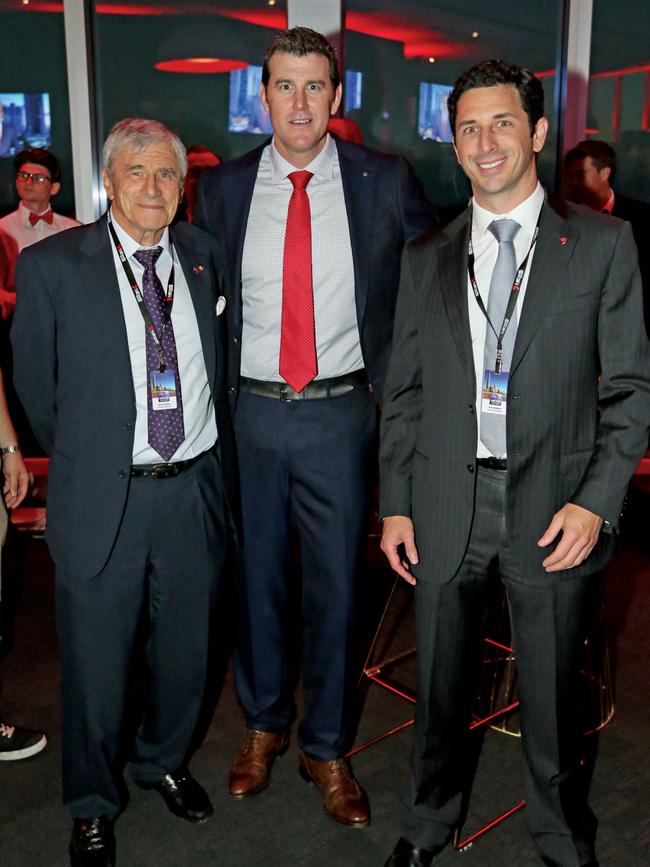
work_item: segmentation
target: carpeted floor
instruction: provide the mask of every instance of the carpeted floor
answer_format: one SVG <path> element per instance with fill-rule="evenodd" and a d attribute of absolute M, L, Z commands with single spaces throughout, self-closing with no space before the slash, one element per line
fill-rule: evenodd
<path fill-rule="evenodd" d="M 210 794 L 216 815 L 205 826 L 189 826 L 169 814 L 157 794 L 131 787 L 131 801 L 116 827 L 119 867 L 317 867 L 381 867 L 399 835 L 397 796 L 406 783 L 410 733 L 407 729 L 356 755 L 353 765 L 370 798 L 373 820 L 368 828 L 351 830 L 325 817 L 317 792 L 298 777 L 296 744 L 275 764 L 271 788 L 256 797 L 242 802 L 229 801 L 225 787 L 229 764 L 242 739 L 243 726 L 228 671 L 208 732 L 190 767 Z M 46 730 L 50 741 L 45 752 L 24 762 L 0 762 L 0 867 L 65 867 L 70 823 L 60 801 L 60 748 L 57 645 L 52 612 L 52 568 L 42 542 L 31 541 L 22 548 L 20 540 L 15 555 L 14 574 L 18 589 L 13 643 L 2 663 L 1 720 Z M 613 720 L 602 733 L 591 802 L 600 820 L 598 850 L 601 867 L 646 867 L 650 862 L 650 769 L 648 759 L 650 744 L 650 543 L 647 538 L 647 498 L 635 497 L 618 557 L 607 578 L 608 616 L 615 643 L 617 709 Z M 463 837 L 522 799 L 520 776 L 520 743 L 516 738 L 490 731 L 486 734 Z M 539 864 L 525 826 L 525 811 L 521 811 L 462 852 L 446 851 L 435 863 L 465 867 L 534 867 Z M 366 688 L 358 742 L 362 742 L 408 719 L 410 708 L 403 701 L 374 685 Z M 375 556 L 370 574 L 379 600 L 391 584 Z M 396 642 L 411 643 L 407 616 Z"/>

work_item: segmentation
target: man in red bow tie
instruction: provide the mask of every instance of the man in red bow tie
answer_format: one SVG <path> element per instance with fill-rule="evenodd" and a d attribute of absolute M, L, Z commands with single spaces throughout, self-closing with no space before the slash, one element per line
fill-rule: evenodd
<path fill-rule="evenodd" d="M 16 186 L 20 202 L 17 210 L 0 219 L 0 306 L 3 320 L 13 313 L 15 301 L 13 274 L 17 257 L 23 248 L 65 229 L 80 225 L 76 220 L 54 213 L 50 205 L 51 198 L 59 192 L 61 172 L 57 158 L 44 148 L 32 148 L 19 152 L 13 160 L 16 173 Z"/>

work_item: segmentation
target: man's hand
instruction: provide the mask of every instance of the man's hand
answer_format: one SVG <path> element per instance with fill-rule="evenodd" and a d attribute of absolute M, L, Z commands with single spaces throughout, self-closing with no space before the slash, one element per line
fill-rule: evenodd
<path fill-rule="evenodd" d="M 4 481 L 3 492 L 6 506 L 9 508 L 15 508 L 21 503 L 27 493 L 29 481 L 29 474 L 25 466 L 22 456 L 19 452 L 2 455 L 2 471 L 4 475 Z"/>
<path fill-rule="evenodd" d="M 554 572 L 572 568 L 582 563 L 589 555 L 597 541 L 603 522 L 602 518 L 586 509 L 572 503 L 568 503 L 553 516 L 553 518 L 546 531 L 537 543 L 541 547 L 548 546 L 562 530 L 562 537 L 554 550 L 542 563 L 547 572 Z"/>
<path fill-rule="evenodd" d="M 410 518 L 403 516 L 392 516 L 384 518 L 382 538 L 380 547 L 386 556 L 392 569 L 405 580 L 414 586 L 417 582 L 409 570 L 409 565 L 417 565 L 419 561 L 418 554 L 414 539 L 414 527 Z M 401 559 L 398 552 L 398 547 L 403 543 L 407 561 Z"/>

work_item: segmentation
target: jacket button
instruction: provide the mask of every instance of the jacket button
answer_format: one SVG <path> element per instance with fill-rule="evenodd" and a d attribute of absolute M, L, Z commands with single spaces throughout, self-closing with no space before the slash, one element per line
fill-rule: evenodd
<path fill-rule="evenodd" d="M 475 408 L 473 404 L 469 404 L 468 406 L 469 412 L 470 414 L 474 414 L 475 410 Z"/>
<path fill-rule="evenodd" d="M 516 400 L 520 399 L 520 395 L 518 394 L 513 394 L 511 397 L 512 400 Z"/>
<path fill-rule="evenodd" d="M 119 473 L 119 477 L 123 479 L 128 478 L 129 474 L 126 470 L 120 470 Z"/>
<path fill-rule="evenodd" d="M 235 336 L 233 338 L 233 342 L 236 344 L 240 343 L 239 342 L 239 338 Z"/>
<path fill-rule="evenodd" d="M 131 422 L 128 422 L 123 425 L 123 430 L 125 430 L 126 431 L 131 429 Z"/>
<path fill-rule="evenodd" d="M 468 471 L 472 474 L 474 473 L 475 469 L 473 464 L 468 464 L 467 467 Z"/>
<path fill-rule="evenodd" d="M 228 388 L 228 392 L 230 393 L 234 393 L 236 389 L 235 390 L 235 386 L 229 386 Z"/>

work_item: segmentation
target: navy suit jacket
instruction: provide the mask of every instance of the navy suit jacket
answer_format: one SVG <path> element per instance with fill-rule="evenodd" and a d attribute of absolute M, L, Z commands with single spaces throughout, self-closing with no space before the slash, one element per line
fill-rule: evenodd
<path fill-rule="evenodd" d="M 19 258 L 16 271 L 17 304 L 12 331 L 15 386 L 37 438 L 51 459 L 48 487 L 47 540 L 55 563 L 74 575 L 92 577 L 101 571 L 109 556 L 119 528 L 129 488 L 136 408 L 127 335 L 112 249 L 104 217 L 95 223 L 59 233 L 25 249 Z M 226 495 L 233 515 L 237 515 L 234 447 L 225 381 L 226 318 L 215 314 L 219 291 L 215 275 L 218 247 L 209 235 L 185 223 L 174 227 L 173 239 L 194 304 L 208 378 L 215 407 Z"/>
<path fill-rule="evenodd" d="M 438 221 L 406 159 L 371 150 L 333 136 L 338 152 L 349 226 L 354 267 L 356 310 L 364 362 L 375 398 L 380 402 L 390 349 L 402 251 L 405 242 L 430 230 Z M 230 315 L 230 350 L 228 384 L 232 401 L 236 402 L 240 366 L 242 321 L 241 279 L 243 250 L 249 212 L 260 160 L 267 141 L 262 146 L 204 173 L 200 179 L 194 222 L 214 234 L 221 242 Z"/>

